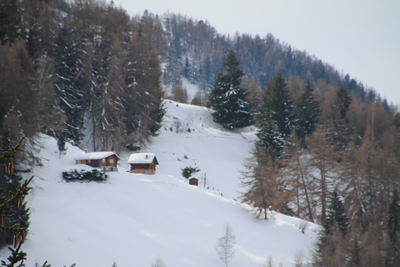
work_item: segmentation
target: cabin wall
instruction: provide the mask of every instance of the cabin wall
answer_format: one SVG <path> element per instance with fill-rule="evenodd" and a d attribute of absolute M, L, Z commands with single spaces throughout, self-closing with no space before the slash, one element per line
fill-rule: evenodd
<path fill-rule="evenodd" d="M 131 173 L 136 173 L 151 174 L 155 174 L 156 168 L 155 164 L 151 163 L 153 164 L 131 164 Z"/>
<path fill-rule="evenodd" d="M 77 159 L 76 164 L 83 164 L 93 167 L 100 167 L 100 160 L 78 160 Z"/>
<path fill-rule="evenodd" d="M 118 158 L 114 155 L 112 155 L 106 158 L 101 159 L 101 165 L 100 165 L 101 167 L 108 166 L 116 167 L 117 166 Z"/>
<path fill-rule="evenodd" d="M 117 164 L 119 159 L 118 158 L 116 155 L 109 156 L 109 157 L 97 160 L 78 160 L 77 159 L 76 164 L 83 164 L 96 168 L 100 168 L 104 170 L 105 171 L 117 171 Z"/>

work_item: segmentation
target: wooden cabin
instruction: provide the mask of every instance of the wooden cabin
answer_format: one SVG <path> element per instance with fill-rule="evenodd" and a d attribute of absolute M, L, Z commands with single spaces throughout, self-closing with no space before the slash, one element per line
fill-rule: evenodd
<path fill-rule="evenodd" d="M 131 165 L 131 173 L 156 174 L 156 165 L 159 165 L 158 161 L 154 153 L 134 153 L 130 155 L 130 156 L 127 163 Z"/>
<path fill-rule="evenodd" d="M 198 179 L 194 177 L 190 177 L 188 180 L 189 180 L 189 185 L 193 185 L 198 186 L 198 182 L 199 180 Z"/>
<path fill-rule="evenodd" d="M 95 168 L 99 168 L 103 170 L 104 171 L 118 171 L 117 166 L 118 160 L 120 160 L 119 156 L 114 152 L 110 151 L 105 151 L 101 152 L 88 152 L 80 156 L 75 158 L 76 162 L 76 164 L 85 164 Z"/>

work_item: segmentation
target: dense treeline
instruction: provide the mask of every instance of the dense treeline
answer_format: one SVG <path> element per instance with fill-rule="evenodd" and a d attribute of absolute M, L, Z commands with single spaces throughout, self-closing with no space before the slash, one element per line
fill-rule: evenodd
<path fill-rule="evenodd" d="M 400 114 L 395 110 L 386 111 L 380 99 L 364 101 L 351 94 L 342 86 L 338 88 L 327 85 L 325 81 L 320 80 L 315 86 L 309 77 L 303 84 L 297 76 L 286 81 L 280 72 L 269 81 L 260 93 L 263 97 L 257 117 L 259 128 L 252 156 L 245 163 L 246 170 L 242 174 L 241 181 L 245 189 L 242 195 L 242 201 L 258 207 L 259 215 L 268 220 L 268 208 L 324 225 L 324 230 L 320 235 L 313 258 L 314 266 L 398 266 L 400 262 L 400 204 L 397 194 L 400 184 Z"/>
<path fill-rule="evenodd" d="M 374 92 L 347 75 L 343 77 L 332 66 L 280 42 L 270 34 L 264 38 L 238 34 L 232 37 L 218 34 L 208 23 L 174 14 L 167 14 L 161 18 L 145 11 L 142 16 L 129 17 L 125 10 L 94 0 L 76 0 L 72 3 L 61 0 L 3 0 L 0 4 L 0 132 L 6 142 L 19 140 L 22 135 L 32 139 L 37 133 L 42 132 L 80 145 L 85 135 L 91 140 L 91 150 L 117 150 L 148 141 L 151 136 L 157 135 L 164 113 L 161 80 L 172 86 L 172 93 L 184 102 L 189 99 L 181 82 L 182 75 L 204 89 L 195 96 L 193 103 L 203 105 L 208 96 L 212 107 L 217 111 L 220 104 L 233 103 L 242 108 L 246 118 L 238 124 L 226 123 L 225 128 L 240 128 L 254 122 L 259 129 L 252 157 L 248 159 L 242 181 L 247 190 L 241 199 L 257 207 L 261 216 L 268 219 L 268 207 L 323 225 L 325 230 L 321 234 L 314 257 L 315 266 L 399 266 L 400 253 L 400 209 L 398 197 L 400 169 L 400 115 Z M 227 98 L 211 93 L 213 88 L 233 97 Z M 162 62 L 166 62 L 163 73 L 160 66 Z M 221 98 L 213 102 L 214 95 Z M 228 113 L 224 117 L 237 117 Z"/>
<path fill-rule="evenodd" d="M 157 133 L 165 111 L 162 104 L 163 90 L 161 84 L 161 73 L 160 62 L 166 50 L 166 39 L 160 21 L 156 16 L 146 13 L 141 16 L 130 18 L 126 11 L 103 1 L 79 0 L 68 3 L 61 0 L 32 0 L 28 1 L 6 0 L 1 2 L 0 25 L 0 128 L 1 134 L 14 141 L 22 136 L 33 137 L 36 133 L 41 132 L 70 141 L 77 145 L 81 143 L 85 135 L 90 136 L 90 150 L 117 150 L 133 143 L 142 143 Z"/>
<path fill-rule="evenodd" d="M 181 84 L 181 76 L 185 77 L 202 88 L 207 97 L 214 84 L 217 73 L 222 72 L 224 68 L 223 64 L 227 53 L 232 49 L 236 54 L 237 58 L 241 63 L 241 69 L 244 73 L 243 80 L 253 81 L 261 87 L 265 86 L 267 81 L 273 78 L 277 73 L 281 73 L 287 81 L 290 77 L 299 77 L 303 82 L 309 77 L 313 83 L 322 80 L 329 85 L 337 87 L 341 85 L 357 98 L 363 101 L 372 101 L 376 99 L 377 95 L 374 91 L 364 87 L 363 83 L 352 78 L 348 74 L 343 77 L 334 67 L 309 54 L 305 51 L 294 49 L 289 45 L 281 42 L 270 33 L 263 37 L 237 33 L 233 36 L 218 33 L 214 27 L 203 21 L 172 13 L 167 13 L 164 17 L 165 30 L 169 41 L 166 64 L 164 70 L 163 80 L 165 84 Z M 382 103 L 386 110 L 390 110 L 387 101 L 383 98 Z"/>

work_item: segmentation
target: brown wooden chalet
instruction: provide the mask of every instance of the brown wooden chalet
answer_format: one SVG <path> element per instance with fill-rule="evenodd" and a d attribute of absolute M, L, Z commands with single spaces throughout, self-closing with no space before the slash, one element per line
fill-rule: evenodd
<path fill-rule="evenodd" d="M 198 182 L 199 180 L 198 179 L 194 177 L 190 177 L 189 180 L 189 185 L 193 185 L 198 186 Z"/>
<path fill-rule="evenodd" d="M 159 165 L 158 161 L 154 153 L 133 153 L 135 154 L 131 154 L 129 158 L 127 163 L 131 165 L 131 173 L 132 173 L 155 174 L 156 170 L 156 165 Z"/>
<path fill-rule="evenodd" d="M 119 156 L 114 152 L 110 151 L 104 151 L 102 152 L 89 152 L 75 158 L 76 162 L 76 164 L 85 164 L 90 166 L 93 167 L 102 169 L 104 171 L 117 171 L 117 166 L 118 160 L 120 160 Z"/>

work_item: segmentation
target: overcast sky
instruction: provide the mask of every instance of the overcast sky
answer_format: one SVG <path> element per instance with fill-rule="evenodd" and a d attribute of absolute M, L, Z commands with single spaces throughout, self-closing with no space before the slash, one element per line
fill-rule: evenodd
<path fill-rule="evenodd" d="M 294 48 L 304 50 L 346 74 L 362 82 L 367 87 L 372 87 L 390 102 L 400 106 L 400 0 L 337 0 L 333 1 L 319 0 L 202 0 L 195 1 L 188 0 L 114 0 L 116 6 L 121 6 L 131 15 L 142 14 L 144 10 L 161 15 L 167 12 L 183 14 L 198 20 L 207 20 L 221 34 L 249 33 L 254 36 L 257 34 L 264 38 L 269 32 L 282 42 L 289 44 Z"/>

